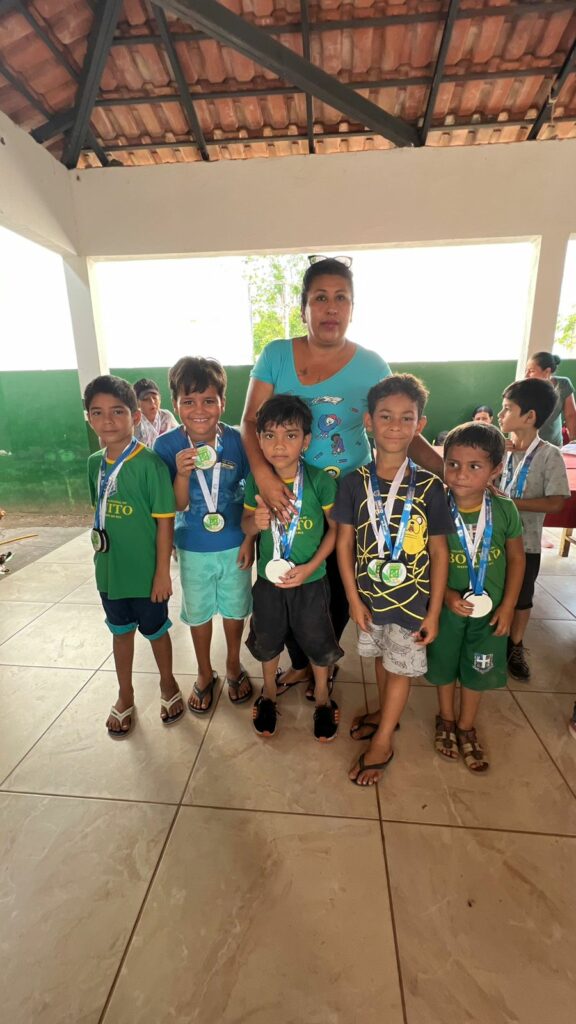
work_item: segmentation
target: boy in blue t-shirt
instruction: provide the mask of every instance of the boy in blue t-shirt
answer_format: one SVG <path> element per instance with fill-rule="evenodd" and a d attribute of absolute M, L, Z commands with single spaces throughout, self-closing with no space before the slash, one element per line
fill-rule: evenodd
<path fill-rule="evenodd" d="M 214 685 L 219 679 L 211 664 L 212 619 L 217 613 L 222 616 L 227 649 L 226 674 L 229 698 L 235 704 L 244 703 L 252 695 L 252 684 L 240 661 L 240 647 L 245 619 L 251 612 L 251 568 L 255 543 L 244 535 L 241 528 L 245 480 L 250 470 L 238 430 L 219 421 L 225 406 L 226 374 L 220 363 L 213 359 L 183 357 L 169 370 L 169 382 L 175 411 L 182 421 L 182 425 L 158 437 L 153 448 L 168 466 L 173 483 L 177 509 L 175 535 L 182 588 L 181 618 L 190 628 L 198 665 L 197 679 L 188 701 L 189 711 L 199 715 L 208 713 L 212 705 Z"/>

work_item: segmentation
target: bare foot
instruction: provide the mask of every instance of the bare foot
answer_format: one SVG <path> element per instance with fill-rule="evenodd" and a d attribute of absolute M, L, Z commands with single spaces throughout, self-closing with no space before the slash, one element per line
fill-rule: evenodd
<path fill-rule="evenodd" d="M 277 678 L 277 696 L 286 692 L 294 685 L 304 682 L 314 685 L 311 669 L 307 666 L 305 669 L 298 670 L 291 667 L 287 670 L 281 673 Z"/>
<path fill-rule="evenodd" d="M 106 726 L 109 733 L 125 733 L 129 732 L 132 726 L 132 715 L 127 715 L 121 722 L 112 713 L 107 717 Z M 132 700 L 126 701 L 119 697 L 114 706 L 117 712 L 121 715 L 129 709 L 133 707 L 134 698 L 132 693 Z"/>
<path fill-rule="evenodd" d="M 350 729 L 350 736 L 356 741 L 368 740 L 372 738 L 380 722 L 380 710 L 375 712 L 358 715 L 353 720 Z"/>

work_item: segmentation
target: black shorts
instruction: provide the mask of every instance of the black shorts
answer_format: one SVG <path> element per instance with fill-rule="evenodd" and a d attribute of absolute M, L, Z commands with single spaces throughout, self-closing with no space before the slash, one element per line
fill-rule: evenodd
<path fill-rule="evenodd" d="M 106 623 L 111 632 L 115 635 L 121 635 L 139 630 L 141 634 L 150 640 L 158 639 L 169 629 L 172 624 L 168 616 L 168 602 L 153 602 L 148 598 L 135 598 L 109 599 L 107 594 L 100 592 L 103 607 L 106 613 Z"/>
<path fill-rule="evenodd" d="M 541 560 L 541 555 L 538 553 L 526 553 L 526 561 L 524 577 L 521 589 L 516 606 L 516 610 L 527 610 L 532 608 L 535 585 L 539 572 Z"/>
<path fill-rule="evenodd" d="M 273 661 L 282 651 L 288 636 L 292 635 L 310 661 L 319 666 L 329 666 L 341 658 L 344 652 L 337 642 L 329 612 L 329 587 L 325 577 L 292 589 L 282 589 L 259 576 L 253 588 L 253 611 L 246 645 L 258 662 Z"/>

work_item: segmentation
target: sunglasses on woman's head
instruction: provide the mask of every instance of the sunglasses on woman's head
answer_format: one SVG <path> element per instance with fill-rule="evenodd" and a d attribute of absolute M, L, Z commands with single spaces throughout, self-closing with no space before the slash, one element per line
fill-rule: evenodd
<path fill-rule="evenodd" d="M 328 260 L 334 260 L 341 263 L 348 268 L 350 268 L 352 264 L 352 257 L 344 255 L 330 256 L 320 254 L 308 255 L 309 264 L 312 265 Z"/>

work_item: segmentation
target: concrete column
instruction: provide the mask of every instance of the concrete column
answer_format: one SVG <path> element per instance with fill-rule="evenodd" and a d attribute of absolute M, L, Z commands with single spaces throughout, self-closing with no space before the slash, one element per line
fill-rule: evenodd
<path fill-rule="evenodd" d="M 66 285 L 76 351 L 80 389 L 82 393 L 90 380 L 97 376 L 109 373 L 108 358 L 106 348 L 98 322 L 97 303 L 90 285 L 89 262 L 86 258 L 78 256 L 65 256 L 63 260 Z"/>
<path fill-rule="evenodd" d="M 535 247 L 535 263 L 531 291 L 527 305 L 526 329 L 524 341 L 517 365 L 517 378 L 523 377 L 526 362 L 530 355 L 538 351 L 545 350 L 551 351 L 553 346 L 562 286 L 567 247 L 570 235 L 568 231 L 563 230 L 543 234 Z"/>

